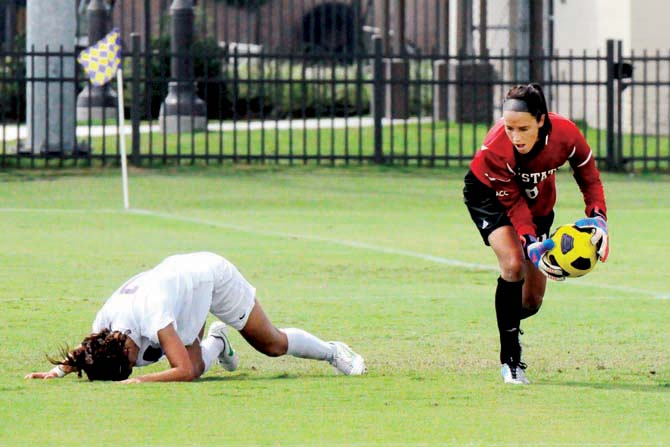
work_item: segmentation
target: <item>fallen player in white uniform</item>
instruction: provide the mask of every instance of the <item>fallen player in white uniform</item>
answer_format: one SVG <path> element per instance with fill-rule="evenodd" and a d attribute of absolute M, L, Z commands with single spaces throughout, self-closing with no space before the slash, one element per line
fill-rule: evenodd
<path fill-rule="evenodd" d="M 215 359 L 229 372 L 237 368 L 238 358 L 227 336 L 227 325 L 237 329 L 250 345 L 263 354 L 274 357 L 286 354 L 302 358 L 327 361 L 345 375 L 359 375 L 366 372 L 365 360 L 342 342 L 325 342 L 304 330 L 293 328 L 278 329 L 269 320 L 255 296 L 255 288 L 250 285 L 234 265 L 219 255 L 206 252 L 170 256 L 152 269 L 132 277 L 108 299 L 96 316 L 91 333 L 74 350 L 63 349 L 61 360 L 49 359 L 56 366 L 48 372 L 29 373 L 25 378 L 42 379 L 58 378 L 70 373 L 86 373 L 89 380 L 110 380 L 128 383 L 180 381 L 192 381 L 208 371 Z M 158 362 L 165 355 L 171 367 L 167 370 L 129 378 L 135 366 L 139 367 Z M 220 320 L 211 324 L 207 337 L 202 339 L 209 311 Z"/>

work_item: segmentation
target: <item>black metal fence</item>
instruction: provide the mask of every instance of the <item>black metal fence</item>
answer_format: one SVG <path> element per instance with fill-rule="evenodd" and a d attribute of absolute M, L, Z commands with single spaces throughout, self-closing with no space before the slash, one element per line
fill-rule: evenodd
<path fill-rule="evenodd" d="M 139 166 L 155 166 L 167 164 L 243 162 L 250 163 L 310 163 L 343 164 L 380 163 L 435 166 L 466 166 L 499 113 L 503 96 L 510 86 L 528 81 L 517 74 L 518 61 L 528 61 L 528 56 L 500 53 L 481 58 L 415 51 L 388 52 L 381 39 L 373 39 L 369 49 L 359 48 L 343 57 L 341 51 L 258 51 L 252 47 L 199 43 L 189 51 L 172 52 L 167 41 L 146 51 L 138 34 L 126 42 L 123 68 L 126 129 L 129 162 Z M 609 42 L 605 52 L 542 56 L 545 76 L 543 83 L 551 109 L 576 121 L 590 144 L 601 167 L 612 170 L 669 170 L 670 163 L 670 54 L 621 54 L 621 43 Z M 80 96 L 88 81 L 79 69 L 67 77 L 63 70 L 77 55 L 57 49 L 42 52 L 20 50 L 0 52 L 0 166 L 6 167 L 75 166 L 118 164 L 122 130 L 114 107 L 48 107 L 25 114 L 37 100 L 35 92 L 28 100 L 25 91 L 42 92 L 47 103 L 75 104 L 68 91 Z M 205 116 L 177 115 L 176 120 L 160 114 L 171 84 L 178 90 L 191 87 L 195 97 L 177 95 L 177 109 L 191 110 L 194 99 L 205 102 Z M 179 79 L 170 73 L 171 58 L 191 58 L 194 74 Z M 41 57 L 61 75 L 37 76 L 33 69 Z M 58 130 L 56 136 L 41 142 L 32 137 L 40 126 Z M 77 114 L 74 125 L 67 125 L 67 114 Z"/>

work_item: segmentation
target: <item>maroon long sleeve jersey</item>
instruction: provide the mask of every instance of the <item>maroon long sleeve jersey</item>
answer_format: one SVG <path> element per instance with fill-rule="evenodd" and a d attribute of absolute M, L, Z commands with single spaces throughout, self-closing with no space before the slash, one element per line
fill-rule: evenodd
<path fill-rule="evenodd" d="M 528 234 L 536 236 L 536 228 L 532 221 L 533 216 L 546 216 L 553 210 L 556 200 L 555 172 L 568 161 L 572 169 L 574 177 L 584 197 L 586 215 L 590 215 L 594 209 L 598 209 L 601 213 L 606 214 L 606 206 L 603 188 L 592 152 L 585 139 L 575 124 L 567 118 L 553 113 L 549 113 L 552 129 L 545 139 L 544 146 L 538 149 L 537 145 L 526 155 L 519 154 L 506 134 L 504 122 L 501 118 L 489 131 L 481 147 L 475 155 L 469 167 L 480 181 L 494 190 L 499 201 L 503 204 L 515 229 L 520 236 Z"/>

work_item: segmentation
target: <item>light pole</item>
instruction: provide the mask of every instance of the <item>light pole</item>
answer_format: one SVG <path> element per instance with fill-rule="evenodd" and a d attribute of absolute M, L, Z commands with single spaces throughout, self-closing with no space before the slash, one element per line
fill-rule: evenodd
<path fill-rule="evenodd" d="M 74 52 L 76 21 L 75 3 L 71 0 L 28 0 L 27 5 L 27 50 L 29 55 L 26 59 L 26 86 L 28 141 L 26 149 L 34 153 L 39 152 L 59 153 L 73 151 L 75 144 L 75 82 L 66 79 L 74 79 L 75 63 L 74 58 L 65 54 Z"/>

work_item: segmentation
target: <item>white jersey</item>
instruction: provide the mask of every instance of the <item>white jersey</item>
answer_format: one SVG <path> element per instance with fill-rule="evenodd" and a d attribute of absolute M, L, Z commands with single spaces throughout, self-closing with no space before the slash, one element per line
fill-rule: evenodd
<path fill-rule="evenodd" d="M 191 345 L 197 338 L 206 321 L 208 312 L 212 310 L 223 322 L 231 318 L 225 311 L 243 312 L 231 307 L 241 301 L 253 303 L 255 289 L 251 287 L 232 264 L 219 255 L 207 252 L 199 252 L 170 256 L 152 269 L 136 275 L 114 292 L 97 314 L 92 327 L 93 332 L 98 332 L 104 328 L 125 333 L 136 343 L 139 349 L 136 365 L 143 366 L 158 361 L 163 354 L 158 338 L 158 331 L 172 324 L 184 345 Z M 244 318 L 234 317 L 246 323 L 250 309 L 248 305 L 244 310 Z"/>

